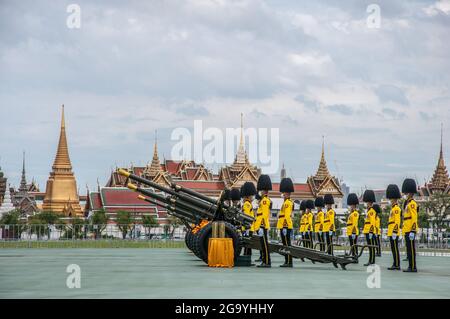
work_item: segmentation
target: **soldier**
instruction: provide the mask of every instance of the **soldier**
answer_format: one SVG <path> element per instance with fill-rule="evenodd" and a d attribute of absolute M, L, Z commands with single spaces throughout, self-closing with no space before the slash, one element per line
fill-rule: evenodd
<path fill-rule="evenodd" d="M 324 231 L 326 240 L 327 248 L 327 253 L 332 255 L 333 253 L 333 235 L 335 231 L 335 213 L 332 207 L 334 203 L 334 199 L 332 195 L 333 194 L 326 194 L 324 197 L 324 203 L 326 206 L 326 213 L 324 219 Z"/>
<path fill-rule="evenodd" d="M 253 183 L 249 182 L 247 182 L 242 185 L 240 192 L 240 196 L 241 195 L 243 199 L 243 203 L 242 210 L 245 214 L 253 218 L 255 218 L 255 214 L 254 212 L 252 203 L 254 196 L 257 192 L 255 187 Z M 248 229 L 243 229 L 243 232 L 244 230 L 246 236 L 251 237 L 253 236 L 254 230 L 254 223 L 252 223 L 251 227 Z M 244 253 L 244 255 L 251 255 L 251 248 L 245 248 Z"/>
<path fill-rule="evenodd" d="M 231 206 L 231 191 L 229 189 L 225 189 L 222 194 L 221 196 L 222 196 L 223 201 L 227 206 Z"/>
<path fill-rule="evenodd" d="M 358 196 L 354 193 L 349 194 L 347 199 L 347 203 L 350 207 L 347 221 L 346 230 L 350 245 L 350 251 L 353 256 L 358 256 L 358 247 L 356 246 L 358 242 L 359 230 L 359 212 L 356 207 L 359 205 L 359 201 Z"/>
<path fill-rule="evenodd" d="M 261 175 L 258 180 L 257 185 L 257 189 L 261 194 L 261 198 L 257 214 L 255 225 L 255 231 L 258 231 L 259 236 L 261 236 L 262 258 L 262 263 L 256 267 L 265 268 L 271 268 L 271 263 L 270 254 L 268 246 L 268 232 L 270 228 L 269 220 L 271 207 L 271 201 L 268 196 L 268 192 L 272 189 L 272 184 L 269 175 Z"/>
<path fill-rule="evenodd" d="M 375 264 L 375 246 L 374 238 L 376 223 L 376 213 L 373 207 L 373 205 L 376 201 L 375 197 L 375 193 L 371 190 L 366 190 L 363 196 L 363 200 L 367 206 L 367 211 L 365 220 L 364 224 L 363 233 L 365 235 L 367 243 L 370 247 L 369 248 L 369 261 L 363 266 L 367 266 Z"/>
<path fill-rule="evenodd" d="M 313 241 L 312 234 L 313 226 L 313 215 L 312 211 L 314 208 L 314 201 L 310 200 L 309 199 L 306 203 L 305 224 L 305 230 L 304 228 L 305 236 L 305 247 L 309 248 L 313 248 Z"/>
<path fill-rule="evenodd" d="M 305 210 L 306 212 L 306 200 L 302 200 L 300 204 L 300 225 L 299 229 L 300 235 L 300 245 L 304 247 L 306 247 L 306 245 L 304 241 L 303 242 L 304 238 L 305 222 L 306 215 Z M 301 261 L 304 262 L 304 258 L 301 258 Z"/>
<path fill-rule="evenodd" d="M 316 237 L 316 238 L 319 243 L 320 251 L 325 251 L 325 242 L 323 233 L 324 221 L 324 214 L 323 209 L 324 205 L 324 201 L 323 197 L 317 197 L 315 200 L 315 207 L 317 208 L 317 212 L 315 217 L 314 230 Z"/>
<path fill-rule="evenodd" d="M 284 201 L 279 213 L 277 225 L 277 229 L 280 231 L 280 235 L 282 242 L 284 246 L 291 246 L 291 238 L 293 226 L 292 217 L 293 206 L 294 206 L 293 202 L 290 198 L 291 193 L 294 192 L 294 186 L 292 180 L 289 178 L 283 178 L 280 183 L 280 187 L 279 191 L 283 194 Z M 292 259 L 292 255 L 285 255 L 285 263 L 279 266 L 282 267 L 293 267 Z"/>
<path fill-rule="evenodd" d="M 374 204 L 373 207 L 376 213 L 375 228 L 375 232 L 374 236 L 376 248 L 376 255 L 377 257 L 381 257 L 381 216 L 382 212 L 381 208 L 378 204 Z"/>
<path fill-rule="evenodd" d="M 404 210 L 403 227 L 402 232 L 404 236 L 406 242 L 407 256 L 409 264 L 408 268 L 402 271 L 407 272 L 417 272 L 416 261 L 416 253 L 415 242 L 416 234 L 418 230 L 418 207 L 416 201 L 414 200 L 414 196 L 417 192 L 417 186 L 415 180 L 411 179 L 406 179 L 402 186 L 402 193 L 406 195 L 406 198 Z"/>
<path fill-rule="evenodd" d="M 389 238 L 393 259 L 393 263 L 391 267 L 388 268 L 388 270 L 400 270 L 400 256 L 398 246 L 398 241 L 400 229 L 401 213 L 401 209 L 398 203 L 398 201 L 401 197 L 400 191 L 397 185 L 392 184 L 387 187 L 386 194 L 386 198 L 390 200 L 391 204 L 391 211 L 389 216 L 388 225 L 388 230 L 387 235 Z"/>
<path fill-rule="evenodd" d="M 230 198 L 232 202 L 232 206 L 233 206 L 240 209 L 241 203 L 241 193 L 240 189 L 236 188 L 232 188 L 230 192 Z"/>

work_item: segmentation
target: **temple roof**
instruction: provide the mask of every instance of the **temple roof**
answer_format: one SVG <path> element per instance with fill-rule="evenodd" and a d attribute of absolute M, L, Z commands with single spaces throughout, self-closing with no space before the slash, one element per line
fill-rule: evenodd
<path fill-rule="evenodd" d="M 430 182 L 429 188 L 433 190 L 439 190 L 443 191 L 446 190 L 450 183 L 450 180 L 448 172 L 446 167 L 445 164 L 443 152 L 443 132 L 441 128 L 441 139 L 440 152 L 438 162 L 432 178 Z"/>
<path fill-rule="evenodd" d="M 324 146 L 324 140 L 322 144 L 322 149 L 321 158 L 317 172 L 315 176 L 314 176 L 316 180 L 324 180 L 331 175 L 328 169 L 325 157 Z"/>

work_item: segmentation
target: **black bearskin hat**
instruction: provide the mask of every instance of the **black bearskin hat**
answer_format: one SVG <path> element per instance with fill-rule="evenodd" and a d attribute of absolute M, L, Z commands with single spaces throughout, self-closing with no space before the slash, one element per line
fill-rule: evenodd
<path fill-rule="evenodd" d="M 401 198 L 401 194 L 398 186 L 394 184 L 389 184 L 386 191 L 386 198 L 389 199 L 399 199 Z"/>
<path fill-rule="evenodd" d="M 252 182 L 246 182 L 242 185 L 241 190 L 241 196 L 243 197 L 254 196 L 257 192 L 255 186 Z"/>
<path fill-rule="evenodd" d="M 222 194 L 222 200 L 230 200 L 231 198 L 230 190 L 229 189 L 225 189 Z"/>
<path fill-rule="evenodd" d="M 373 208 L 379 217 L 381 214 L 381 208 L 378 204 L 374 204 L 373 207 Z"/>
<path fill-rule="evenodd" d="M 314 201 L 312 200 L 307 200 L 306 203 L 306 205 L 305 205 L 307 209 L 313 209 L 315 208 L 314 203 Z"/>
<path fill-rule="evenodd" d="M 405 179 L 402 186 L 402 193 L 407 194 L 411 193 L 412 194 L 416 194 L 417 192 L 417 187 L 416 183 L 414 179 Z"/>
<path fill-rule="evenodd" d="M 363 197 L 363 201 L 367 203 L 368 202 L 375 203 L 376 201 L 375 194 L 373 190 L 366 190 L 364 193 Z"/>
<path fill-rule="evenodd" d="M 347 205 L 357 205 L 359 204 L 359 200 L 357 195 L 354 193 L 350 193 L 347 198 Z"/>
<path fill-rule="evenodd" d="M 230 196 L 231 200 L 236 201 L 240 200 L 241 198 L 241 194 L 239 189 L 237 188 L 232 188 L 230 192 Z"/>
<path fill-rule="evenodd" d="M 280 183 L 279 191 L 282 193 L 293 193 L 294 191 L 294 186 L 292 180 L 289 178 L 283 178 Z"/>
<path fill-rule="evenodd" d="M 305 211 L 306 209 L 306 200 L 303 200 L 300 204 L 300 211 Z"/>
<path fill-rule="evenodd" d="M 315 207 L 320 207 L 320 208 L 324 207 L 324 201 L 323 197 L 317 197 L 315 200 Z"/>
<path fill-rule="evenodd" d="M 332 194 L 325 194 L 324 199 L 324 203 L 327 205 L 334 204 L 335 202 Z"/>
<path fill-rule="evenodd" d="M 268 191 L 272 190 L 272 185 L 270 177 L 267 175 L 261 175 L 258 180 L 257 185 L 257 190 L 260 191 Z"/>

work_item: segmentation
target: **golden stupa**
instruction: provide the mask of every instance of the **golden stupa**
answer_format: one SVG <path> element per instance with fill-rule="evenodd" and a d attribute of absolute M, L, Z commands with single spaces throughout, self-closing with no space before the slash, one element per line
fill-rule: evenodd
<path fill-rule="evenodd" d="M 77 190 L 77 186 L 69 155 L 65 128 L 64 105 L 62 107 L 62 113 L 60 134 L 58 148 L 52 169 L 46 187 L 46 192 L 42 208 L 43 211 L 50 211 L 58 213 L 68 217 L 83 216 L 83 213 L 79 202 L 79 198 Z"/>

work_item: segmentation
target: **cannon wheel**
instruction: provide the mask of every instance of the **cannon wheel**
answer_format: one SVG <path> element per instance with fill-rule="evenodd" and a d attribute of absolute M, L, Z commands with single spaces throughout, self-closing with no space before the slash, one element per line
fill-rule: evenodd
<path fill-rule="evenodd" d="M 196 255 L 202 260 L 206 263 L 208 262 L 208 250 L 209 240 L 212 234 L 212 224 L 209 224 L 199 231 L 194 242 L 195 249 L 193 250 L 197 252 Z M 241 250 L 239 245 L 240 245 L 239 235 L 233 226 L 229 223 L 225 223 L 225 234 L 227 238 L 233 238 L 233 243 L 235 255 L 235 260 L 239 255 Z"/>
<path fill-rule="evenodd" d="M 192 251 L 191 238 L 193 234 L 192 234 L 191 230 L 188 230 L 188 231 L 185 236 L 185 243 L 188 249 Z"/>

